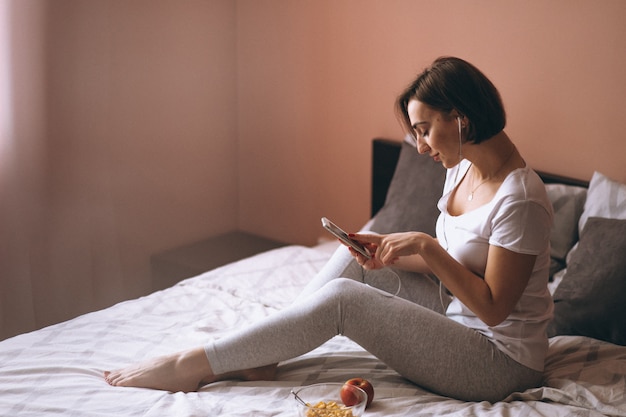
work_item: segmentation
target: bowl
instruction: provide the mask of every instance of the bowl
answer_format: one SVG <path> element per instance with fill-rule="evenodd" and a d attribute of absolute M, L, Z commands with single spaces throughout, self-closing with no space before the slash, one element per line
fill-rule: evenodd
<path fill-rule="evenodd" d="M 357 402 L 351 406 L 345 406 L 341 399 L 340 393 L 344 383 L 320 383 L 292 389 L 293 398 L 298 417 L 360 417 L 363 415 L 367 401 L 367 394 L 362 389 L 350 384 L 349 389 Z"/>

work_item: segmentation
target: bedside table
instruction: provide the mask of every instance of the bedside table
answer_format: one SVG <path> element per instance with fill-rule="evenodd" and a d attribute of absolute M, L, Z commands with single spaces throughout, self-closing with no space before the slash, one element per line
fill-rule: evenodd
<path fill-rule="evenodd" d="M 154 291 L 164 289 L 173 285 L 182 280 L 202 273 L 223 265 L 266 251 L 287 245 L 287 244 L 245 232 L 235 231 L 224 234 L 214 236 L 198 242 L 176 248 L 151 256 L 152 285 Z"/>

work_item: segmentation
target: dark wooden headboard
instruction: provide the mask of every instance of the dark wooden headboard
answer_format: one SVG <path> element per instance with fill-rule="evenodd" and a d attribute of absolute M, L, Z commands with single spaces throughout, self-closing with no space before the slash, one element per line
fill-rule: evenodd
<path fill-rule="evenodd" d="M 371 216 L 373 217 L 380 209 L 384 205 L 387 192 L 395 171 L 402 146 L 400 141 L 381 138 L 375 138 L 372 142 L 372 184 L 371 207 Z M 546 184 L 561 184 L 578 186 L 588 188 L 590 182 L 582 180 L 541 171 L 536 171 Z"/>
<path fill-rule="evenodd" d="M 401 142 L 387 139 L 375 138 L 372 143 L 372 184 L 371 207 L 371 216 L 373 217 L 384 205 L 388 189 L 395 171 L 401 150 Z"/>

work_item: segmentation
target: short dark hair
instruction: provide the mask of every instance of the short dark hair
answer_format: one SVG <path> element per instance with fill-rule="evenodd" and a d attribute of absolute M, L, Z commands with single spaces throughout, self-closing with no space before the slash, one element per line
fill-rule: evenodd
<path fill-rule="evenodd" d="M 434 61 L 432 65 L 424 70 L 404 91 L 398 98 L 396 102 L 396 111 L 403 126 L 407 131 L 414 135 L 408 115 L 407 108 L 409 101 L 417 100 L 439 111 L 449 113 L 455 110 L 469 120 L 469 131 L 467 139 L 474 143 L 479 143 L 492 137 L 504 129 L 506 122 L 506 115 L 500 94 L 491 81 L 477 68 L 471 64 L 461 59 L 453 57 L 440 57 Z"/>

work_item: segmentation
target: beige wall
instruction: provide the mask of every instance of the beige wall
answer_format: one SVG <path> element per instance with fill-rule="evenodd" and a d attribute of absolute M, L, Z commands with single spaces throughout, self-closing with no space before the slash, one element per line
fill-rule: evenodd
<path fill-rule="evenodd" d="M 466 58 L 484 70 L 500 88 L 509 114 L 508 130 L 532 166 L 588 180 L 595 169 L 624 182 L 626 142 L 621 131 L 626 100 L 624 75 L 626 67 L 626 2 L 619 0 L 443 1 L 381 0 L 0 0 L 1 55 L 10 54 L 10 65 L 0 69 L 0 82 L 11 81 L 10 105 L 3 107 L 0 170 L 0 337 L 32 329 L 150 291 L 149 254 L 236 228 L 295 243 L 312 244 L 322 233 L 318 218 L 328 216 L 350 229 L 365 223 L 369 212 L 370 140 L 376 136 L 403 137 L 392 110 L 395 95 L 425 66 L 438 56 L 449 54 Z"/>

